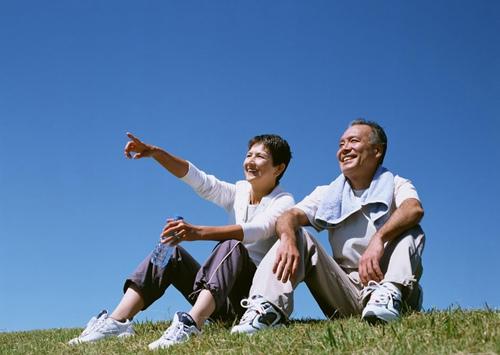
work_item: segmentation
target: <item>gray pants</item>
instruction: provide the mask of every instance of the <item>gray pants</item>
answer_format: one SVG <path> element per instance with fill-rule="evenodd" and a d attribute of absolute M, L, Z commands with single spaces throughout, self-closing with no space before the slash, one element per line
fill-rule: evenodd
<path fill-rule="evenodd" d="M 150 263 L 151 255 L 147 256 L 126 281 L 124 285 L 124 293 L 132 283 L 139 289 L 144 301 L 144 310 L 163 295 L 167 288 L 172 285 L 179 290 L 190 303 L 194 304 L 200 291 L 207 288 L 215 298 L 216 308 L 211 318 L 222 320 L 233 320 L 242 316 L 245 310 L 240 306 L 240 300 L 247 297 L 256 268 L 246 249 L 241 242 L 234 240 L 227 240 L 217 244 L 204 265 L 200 266 L 192 256 L 181 246 L 176 246 L 168 263 L 164 269 Z"/>
<path fill-rule="evenodd" d="M 358 315 L 362 312 L 366 299 L 362 297 L 362 287 L 357 270 L 345 270 L 330 256 L 315 238 L 309 235 L 305 229 L 300 229 L 297 235 L 297 243 L 301 258 L 297 272 L 294 278 L 284 283 L 278 280 L 272 270 L 276 254 L 280 241 L 276 242 L 261 262 L 255 274 L 249 296 L 260 295 L 276 306 L 289 318 L 293 310 L 293 291 L 299 283 L 304 281 L 322 310 L 326 317 Z M 421 306 L 422 296 L 422 291 L 418 283 L 422 273 L 421 255 L 423 250 L 424 240 L 424 234 L 421 228 L 418 226 L 409 230 L 398 238 L 386 244 L 384 256 L 381 261 L 381 268 L 384 275 L 384 281 L 394 282 L 403 286 L 403 299 L 409 308 L 419 310 Z"/>

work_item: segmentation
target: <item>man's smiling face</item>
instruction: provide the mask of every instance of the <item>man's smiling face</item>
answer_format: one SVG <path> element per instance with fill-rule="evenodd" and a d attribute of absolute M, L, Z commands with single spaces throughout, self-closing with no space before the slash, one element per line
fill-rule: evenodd
<path fill-rule="evenodd" d="M 378 166 L 378 162 L 381 156 L 381 148 L 371 142 L 372 129 L 369 125 L 358 124 L 350 127 L 346 130 L 340 139 L 337 157 L 342 173 L 348 178 L 374 172 Z"/>

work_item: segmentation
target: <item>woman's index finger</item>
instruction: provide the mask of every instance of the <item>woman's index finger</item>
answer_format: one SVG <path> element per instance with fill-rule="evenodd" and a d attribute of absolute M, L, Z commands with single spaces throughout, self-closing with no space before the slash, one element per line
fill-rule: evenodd
<path fill-rule="evenodd" d="M 132 140 L 136 143 L 141 143 L 141 141 L 132 134 L 133 133 L 127 132 L 126 135 Z"/>

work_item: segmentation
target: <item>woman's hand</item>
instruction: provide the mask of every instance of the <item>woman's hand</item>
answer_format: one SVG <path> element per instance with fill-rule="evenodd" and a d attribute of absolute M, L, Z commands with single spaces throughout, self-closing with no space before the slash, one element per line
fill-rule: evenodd
<path fill-rule="evenodd" d="M 203 227 L 199 226 L 195 226 L 185 222 L 184 220 L 177 220 L 169 219 L 166 224 L 162 231 L 161 236 L 161 242 L 166 243 L 172 245 L 176 245 L 183 241 L 190 241 L 201 240 L 203 236 Z"/>
<path fill-rule="evenodd" d="M 139 159 L 145 157 L 150 157 L 153 153 L 157 147 L 144 143 L 133 135 L 127 131 L 127 135 L 130 140 L 126 145 L 124 149 L 124 153 L 127 158 Z M 130 154 L 134 152 L 134 155 Z"/>

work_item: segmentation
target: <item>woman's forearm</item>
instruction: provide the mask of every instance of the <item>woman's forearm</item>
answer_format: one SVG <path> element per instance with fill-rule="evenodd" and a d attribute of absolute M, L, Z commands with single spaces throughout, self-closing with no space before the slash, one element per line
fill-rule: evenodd
<path fill-rule="evenodd" d="M 189 163 L 185 160 L 181 158 L 174 156 L 169 153 L 158 147 L 154 147 L 151 156 L 160 164 L 171 173 L 175 176 L 179 178 L 183 177 L 187 174 L 189 167 Z"/>
<path fill-rule="evenodd" d="M 222 240 L 234 239 L 242 242 L 244 234 L 241 225 L 228 225 L 226 226 L 201 226 L 200 239 L 201 240 L 224 241 Z"/>

